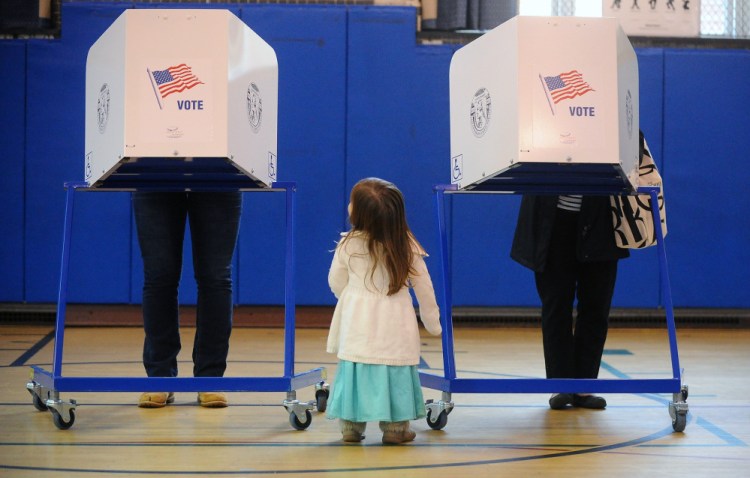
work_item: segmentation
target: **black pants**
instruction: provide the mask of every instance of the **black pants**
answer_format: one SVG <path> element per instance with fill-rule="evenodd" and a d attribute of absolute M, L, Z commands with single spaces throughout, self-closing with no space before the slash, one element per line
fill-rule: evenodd
<path fill-rule="evenodd" d="M 610 261 L 582 262 L 577 259 L 576 248 L 578 214 L 557 209 L 549 253 L 543 272 L 535 273 L 536 287 L 542 303 L 542 326 L 544 353 L 547 378 L 597 378 L 608 329 L 608 319 L 617 273 L 617 260 Z M 573 319 L 573 308 L 577 298 L 577 313 L 575 323 Z"/>

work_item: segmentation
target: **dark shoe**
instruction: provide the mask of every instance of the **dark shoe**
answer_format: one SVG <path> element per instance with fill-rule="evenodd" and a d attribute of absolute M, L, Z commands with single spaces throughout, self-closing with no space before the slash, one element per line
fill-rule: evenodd
<path fill-rule="evenodd" d="M 607 404 L 606 400 L 602 397 L 597 396 L 593 395 L 573 395 L 573 399 L 572 404 L 576 407 L 591 409 L 602 409 L 606 408 Z"/>
<path fill-rule="evenodd" d="M 228 406 L 227 398 L 225 393 L 221 392 L 198 392 L 198 402 L 200 406 L 207 408 L 223 408 Z"/>
<path fill-rule="evenodd" d="M 173 392 L 144 392 L 139 396 L 138 406 L 141 408 L 160 408 L 164 407 L 168 404 L 174 402 L 174 396 Z"/>
<path fill-rule="evenodd" d="M 551 396 L 549 400 L 549 404 L 550 408 L 555 410 L 559 410 L 563 409 L 572 404 L 574 400 L 574 396 L 572 394 L 564 393 L 556 393 Z"/>
<path fill-rule="evenodd" d="M 392 445 L 397 445 L 408 442 L 412 441 L 416 438 L 416 433 L 412 430 L 407 428 L 406 430 L 398 431 L 386 431 L 383 433 L 382 442 L 383 444 Z"/>

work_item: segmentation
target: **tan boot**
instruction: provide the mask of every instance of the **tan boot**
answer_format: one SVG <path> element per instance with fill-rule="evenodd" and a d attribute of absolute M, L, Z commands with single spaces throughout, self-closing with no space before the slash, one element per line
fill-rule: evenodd
<path fill-rule="evenodd" d="M 202 407 L 211 408 L 223 408 L 228 406 L 228 403 L 226 394 L 222 392 L 198 392 L 198 402 Z"/>
<path fill-rule="evenodd" d="M 174 402 L 174 396 L 173 392 L 144 392 L 139 396 L 138 406 L 141 408 L 160 408 L 164 407 L 168 404 Z"/>
<path fill-rule="evenodd" d="M 416 433 L 410 429 L 408 421 L 404 421 L 400 422 L 380 422 L 380 427 L 383 432 L 382 443 L 389 445 L 397 445 L 412 441 L 416 438 Z"/>
<path fill-rule="evenodd" d="M 343 441 L 349 443 L 354 443 L 361 442 L 365 438 L 364 433 L 366 427 L 366 423 L 356 422 L 340 419 L 340 425 Z"/>

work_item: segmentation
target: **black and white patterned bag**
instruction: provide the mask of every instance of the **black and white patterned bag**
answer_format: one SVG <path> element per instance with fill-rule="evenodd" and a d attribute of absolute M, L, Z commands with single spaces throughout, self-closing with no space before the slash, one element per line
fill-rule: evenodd
<path fill-rule="evenodd" d="M 611 196 L 610 200 L 614 226 L 616 245 L 621 248 L 638 249 L 655 245 L 657 240 L 653 220 L 653 215 L 650 195 L 646 194 L 639 195 Z M 658 195 L 658 205 L 663 237 L 667 235 L 666 213 L 662 182 L 662 179 L 651 155 L 642 133 L 640 139 L 639 186 L 656 186 L 660 188 Z"/>

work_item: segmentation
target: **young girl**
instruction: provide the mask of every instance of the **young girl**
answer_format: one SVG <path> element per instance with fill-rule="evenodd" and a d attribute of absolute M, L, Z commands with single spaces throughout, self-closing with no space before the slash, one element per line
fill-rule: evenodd
<path fill-rule="evenodd" d="M 327 411 L 328 418 L 339 418 L 344 442 L 361 442 L 367 421 L 380 421 L 383 444 L 399 444 L 414 440 L 416 433 L 409 428 L 409 421 L 426 415 L 417 367 L 420 360 L 420 338 L 418 324 L 409 288 L 413 288 L 420 307 L 421 320 L 430 334 L 439 335 L 441 331 L 438 309 L 431 280 L 423 258 L 426 254 L 409 229 L 406 219 L 403 197 L 395 185 L 382 179 L 368 178 L 360 181 L 352 189 L 348 209 L 351 229 L 337 245 L 328 278 L 331 289 L 338 300 L 334 313 L 327 343 L 327 352 L 337 354 L 339 362 Z"/>

